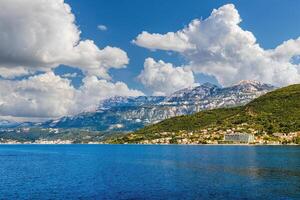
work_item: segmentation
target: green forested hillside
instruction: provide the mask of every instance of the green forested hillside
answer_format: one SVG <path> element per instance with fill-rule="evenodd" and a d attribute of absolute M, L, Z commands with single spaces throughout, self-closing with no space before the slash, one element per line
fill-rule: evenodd
<path fill-rule="evenodd" d="M 256 130 L 259 132 L 264 132 L 269 134 L 277 132 L 287 133 L 289 132 L 300 131 L 300 84 L 297 84 L 282 88 L 268 93 L 256 99 L 244 106 L 232 108 L 226 108 L 204 111 L 191 115 L 175 117 L 168 119 L 156 124 L 148 126 L 133 133 L 128 135 L 138 141 L 140 139 L 151 139 L 155 138 L 155 134 L 165 132 L 194 131 L 200 130 L 205 128 L 212 129 L 216 128 L 224 130 L 242 125 L 245 127 L 245 131 L 250 130 Z M 129 140 L 128 136 L 123 136 L 117 139 L 118 141 Z"/>

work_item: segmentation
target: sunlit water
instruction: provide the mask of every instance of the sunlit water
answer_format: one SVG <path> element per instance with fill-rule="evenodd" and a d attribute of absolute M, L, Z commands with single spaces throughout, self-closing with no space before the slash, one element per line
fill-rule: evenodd
<path fill-rule="evenodd" d="M 256 146 L 181 146 L 170 145 L 166 146 L 144 145 L 0 145 L 0 199 L 131 199 L 273 199 L 300 199 L 300 147 L 292 146 Z"/>

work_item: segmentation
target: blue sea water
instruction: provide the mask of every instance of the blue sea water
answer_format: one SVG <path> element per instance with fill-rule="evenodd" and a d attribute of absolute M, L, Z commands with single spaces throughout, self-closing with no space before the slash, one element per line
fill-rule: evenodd
<path fill-rule="evenodd" d="M 114 199 L 244 199 L 300 199 L 300 147 L 292 146 L 205 146 L 163 145 L 0 145 L 0 199 Z"/>

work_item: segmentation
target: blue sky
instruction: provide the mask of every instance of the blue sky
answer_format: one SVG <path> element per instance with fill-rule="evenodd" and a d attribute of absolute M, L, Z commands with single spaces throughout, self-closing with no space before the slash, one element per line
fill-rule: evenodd
<path fill-rule="evenodd" d="M 171 55 L 163 51 L 150 51 L 133 44 L 131 42 L 138 34 L 145 30 L 152 33 L 164 33 L 181 29 L 195 18 L 204 19 L 208 17 L 213 9 L 228 3 L 233 3 L 238 11 L 243 21 L 240 25 L 243 29 L 251 31 L 255 36 L 259 44 L 266 49 L 273 48 L 280 44 L 284 41 L 293 38 L 298 38 L 300 31 L 300 14 L 299 10 L 300 6 L 300 1 L 260 0 L 229 1 L 205 0 L 201 1 L 195 0 L 184 1 L 172 0 L 167 0 L 163 1 L 157 0 L 146 1 L 132 0 L 128 1 L 112 0 L 108 1 L 104 0 L 91 1 L 81 0 L 65 0 L 72 6 L 72 11 L 76 17 L 76 22 L 82 32 L 82 39 L 93 39 L 98 46 L 103 47 L 108 45 L 119 47 L 127 52 L 130 62 L 126 69 L 111 69 L 110 71 L 114 81 L 123 81 L 127 83 L 130 88 L 145 90 L 144 86 L 138 82 L 136 78 L 142 69 L 145 58 L 151 57 L 180 65 L 186 62 L 183 57 L 173 54 Z M 215 78 L 198 74 L 196 76 L 198 83 L 208 82 L 217 83 Z M 99 31 L 96 26 L 100 24 L 107 26 L 108 31 Z M 59 69 L 59 71 L 64 71 L 64 69 Z"/>

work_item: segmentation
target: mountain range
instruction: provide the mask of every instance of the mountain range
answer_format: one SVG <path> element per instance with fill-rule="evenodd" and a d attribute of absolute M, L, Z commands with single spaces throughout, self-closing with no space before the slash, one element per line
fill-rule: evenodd
<path fill-rule="evenodd" d="M 92 112 L 85 112 L 72 116 L 68 116 L 40 123 L 19 123 L 4 121 L 0 123 L 0 127 L 4 128 L 11 127 L 21 127 L 31 126 L 45 128 L 83 128 L 105 132 L 128 132 L 136 130 L 150 124 L 153 124 L 172 117 L 191 114 L 204 110 L 208 110 L 217 108 L 232 107 L 246 104 L 252 100 L 276 88 L 271 85 L 262 83 L 255 81 L 242 81 L 230 87 L 221 87 L 208 83 L 195 87 L 187 88 L 177 91 L 168 96 L 150 96 L 128 97 L 122 97 L 118 96 L 103 100 L 99 105 L 98 109 Z"/>
<path fill-rule="evenodd" d="M 279 142 L 276 144 L 285 144 L 289 143 L 296 144 L 300 144 L 300 91 L 300 84 L 297 84 L 275 90 L 257 98 L 245 105 L 229 108 L 221 108 L 203 111 L 191 115 L 179 116 L 164 120 L 156 124 L 150 125 L 131 133 L 109 139 L 107 143 L 182 143 L 186 144 L 191 143 L 195 144 L 204 143 L 212 143 L 222 141 L 225 134 L 232 134 L 246 133 L 255 135 L 257 142 L 265 144 Z"/>
<path fill-rule="evenodd" d="M 74 116 L 68 116 L 55 120 L 51 120 L 41 124 L 42 127 L 65 128 L 82 128 L 82 127 L 100 131 L 118 131 L 123 132 L 136 130 L 145 126 L 151 124 L 176 116 L 191 114 L 199 111 L 217 108 L 243 105 L 260 96 L 274 89 L 274 86 L 254 81 L 242 81 L 237 84 L 230 87 L 226 87 L 222 88 L 212 84 L 208 83 L 195 87 L 182 89 L 168 96 L 150 96 L 128 97 L 119 97 L 119 96 L 107 99 L 101 102 L 98 109 L 93 112 L 84 112 Z"/>

